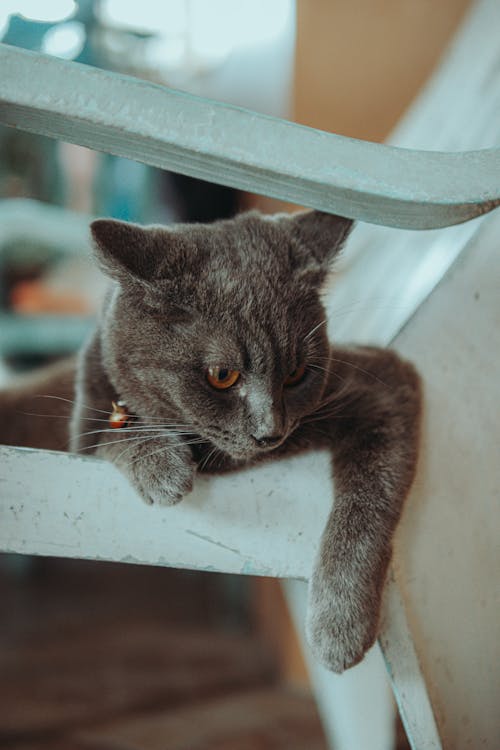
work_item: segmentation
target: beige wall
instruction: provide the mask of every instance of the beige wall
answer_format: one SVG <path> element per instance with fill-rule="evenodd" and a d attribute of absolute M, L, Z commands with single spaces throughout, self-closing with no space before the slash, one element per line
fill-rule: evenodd
<path fill-rule="evenodd" d="M 309 126 L 361 139 L 379 141 L 384 140 L 433 70 L 472 0 L 297 0 L 297 32 L 292 119 Z M 293 205 L 255 194 L 247 194 L 243 201 L 243 208 L 258 208 L 265 212 L 297 209 Z"/>
<path fill-rule="evenodd" d="M 294 119 L 303 124 L 358 138 L 380 141 L 385 138 L 435 66 L 446 43 L 459 23 L 471 0 L 297 0 L 297 35 Z"/>

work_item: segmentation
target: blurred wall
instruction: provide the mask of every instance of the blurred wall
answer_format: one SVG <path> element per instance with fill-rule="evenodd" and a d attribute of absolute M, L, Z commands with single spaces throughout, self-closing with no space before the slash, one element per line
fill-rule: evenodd
<path fill-rule="evenodd" d="M 293 119 L 303 124 L 357 138 L 380 141 L 385 138 L 434 68 L 446 44 L 459 24 L 471 0 L 316 0 L 297 0 L 297 30 Z"/>

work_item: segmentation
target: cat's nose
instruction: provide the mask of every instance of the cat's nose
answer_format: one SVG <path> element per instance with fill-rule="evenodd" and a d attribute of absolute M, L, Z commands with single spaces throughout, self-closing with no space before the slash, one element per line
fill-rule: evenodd
<path fill-rule="evenodd" d="M 252 437 L 256 444 L 259 448 L 264 449 L 270 448 L 276 445 L 282 441 L 284 435 L 273 435 L 258 437 L 252 434 Z"/>

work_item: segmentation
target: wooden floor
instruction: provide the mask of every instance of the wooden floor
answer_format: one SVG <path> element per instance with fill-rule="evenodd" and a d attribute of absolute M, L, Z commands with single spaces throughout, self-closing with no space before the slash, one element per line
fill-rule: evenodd
<path fill-rule="evenodd" d="M 279 685 L 272 656 L 250 630 L 245 593 L 228 577 L 132 566 L 37 558 L 24 570 L 13 570 L 7 557 L 0 564 L 0 594 L 2 605 L 0 623 L 0 748 L 8 750 L 327 750 L 312 697 Z"/>

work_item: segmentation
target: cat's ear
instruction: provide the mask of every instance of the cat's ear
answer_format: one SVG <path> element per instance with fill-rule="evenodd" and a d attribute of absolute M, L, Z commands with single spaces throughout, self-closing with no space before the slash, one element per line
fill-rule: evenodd
<path fill-rule="evenodd" d="M 352 220 L 332 214 L 325 213 L 320 211 L 307 211 L 292 215 L 290 219 L 292 231 L 292 244 L 290 249 L 291 261 L 298 268 L 306 270 L 316 270 L 326 272 L 329 268 L 333 260 L 341 250 L 353 225 Z"/>
<path fill-rule="evenodd" d="M 138 225 L 111 219 L 99 219 L 91 223 L 91 233 L 94 244 L 94 249 L 97 260 L 105 273 L 120 282 L 133 279 L 146 282 L 152 280 L 156 274 L 159 261 L 155 238 L 155 230 L 142 227 Z"/>
<path fill-rule="evenodd" d="M 91 228 L 95 256 L 104 273 L 119 282 L 121 286 L 139 302 L 150 308 L 169 310 L 169 321 L 174 322 L 188 319 L 193 313 L 186 295 L 179 299 L 179 291 L 176 283 L 185 271 L 187 260 L 195 255 L 193 248 L 186 243 L 181 233 L 160 226 L 143 227 L 136 224 L 110 219 L 101 219 L 93 222 Z"/>

